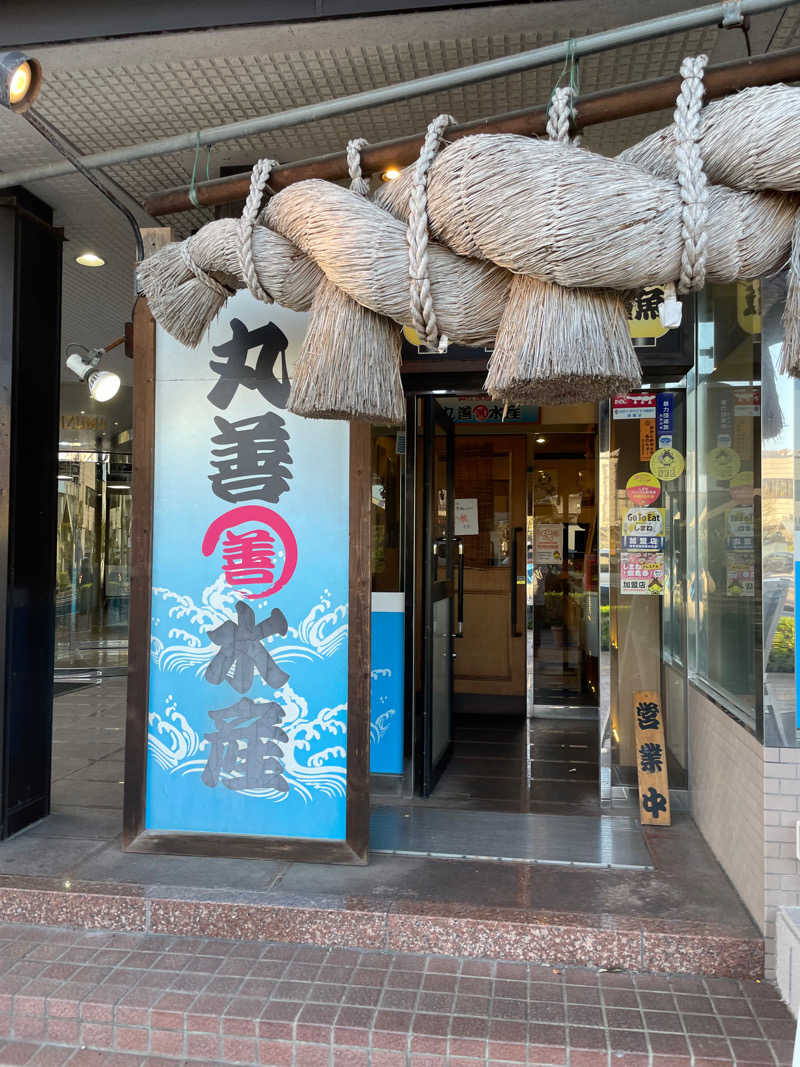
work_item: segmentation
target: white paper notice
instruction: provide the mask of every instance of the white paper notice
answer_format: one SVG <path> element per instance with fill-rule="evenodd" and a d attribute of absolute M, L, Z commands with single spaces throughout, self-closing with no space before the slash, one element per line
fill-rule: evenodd
<path fill-rule="evenodd" d="M 454 523 L 456 536 L 475 535 L 479 534 L 478 515 L 478 503 L 477 498 L 456 498 L 455 503 Z"/>
<path fill-rule="evenodd" d="M 537 523 L 534 527 L 534 552 L 536 565 L 550 565 L 561 564 L 563 560 L 563 523 L 553 524 Z"/>

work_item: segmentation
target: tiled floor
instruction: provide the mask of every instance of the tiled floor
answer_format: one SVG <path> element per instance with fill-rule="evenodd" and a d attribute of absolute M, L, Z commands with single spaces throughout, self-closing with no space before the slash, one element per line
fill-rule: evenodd
<path fill-rule="evenodd" d="M 296 945 L 0 925 L 0 1064 L 96 1064 L 109 1067 L 125 1064 L 228 1063 L 307 1067 L 471 1067 L 496 1064 L 561 1065 L 572 1067 L 720 1067 L 724 1064 L 790 1065 L 794 1023 L 769 983 L 651 974 L 628 974 L 510 962 Z"/>
<path fill-rule="evenodd" d="M 567 964 L 757 977 L 763 969 L 763 939 L 688 816 L 678 814 L 671 829 L 653 828 L 642 833 L 653 869 L 623 869 L 372 854 L 366 867 L 126 853 L 120 848 L 120 795 L 124 682 L 115 680 L 66 694 L 55 701 L 55 814 L 0 845 L 0 920 L 146 933 L 237 937 L 256 942 L 282 938 L 368 949 L 556 962 Z M 579 821 L 609 827 L 626 819 L 583 817 Z M 547 815 L 547 820 L 563 822 L 563 840 L 570 840 L 570 817 Z M 464 820 L 478 813 L 458 812 Z"/>
<path fill-rule="evenodd" d="M 70 814 L 89 808 L 121 811 L 124 774 L 124 738 L 127 679 L 123 677 L 105 679 L 101 685 L 89 684 L 54 699 L 52 765 L 52 805 L 54 810 Z"/>

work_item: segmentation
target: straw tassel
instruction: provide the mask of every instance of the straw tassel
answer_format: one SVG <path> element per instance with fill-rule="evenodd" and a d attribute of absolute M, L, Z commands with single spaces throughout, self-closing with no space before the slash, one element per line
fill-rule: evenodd
<path fill-rule="evenodd" d="M 320 286 L 312 302 L 311 319 L 303 344 L 292 384 L 288 406 L 295 414 L 313 418 L 356 419 L 383 425 L 399 425 L 405 422 L 405 403 L 400 371 L 402 341 L 401 332 L 393 322 L 358 304 L 327 279 Z"/>
<path fill-rule="evenodd" d="M 783 316 L 784 336 L 780 371 L 795 377 L 800 377 L 800 210 L 796 214 L 792 240 L 786 302 Z"/>
<path fill-rule="evenodd" d="M 496 345 L 489 363 L 485 388 L 492 399 L 512 402 L 529 401 L 552 404 L 590 401 L 628 391 L 641 386 L 641 370 L 632 345 L 622 293 L 607 290 L 569 289 L 517 275 L 513 280 L 507 305 L 498 330 Z"/>

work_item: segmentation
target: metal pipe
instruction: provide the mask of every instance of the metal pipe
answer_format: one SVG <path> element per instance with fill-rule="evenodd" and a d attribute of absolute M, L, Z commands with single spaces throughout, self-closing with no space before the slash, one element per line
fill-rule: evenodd
<path fill-rule="evenodd" d="M 24 112 L 24 118 L 42 136 L 121 213 L 125 216 L 131 227 L 136 248 L 137 264 L 144 260 L 144 246 L 140 226 L 128 202 L 139 210 L 142 210 L 140 205 L 112 179 L 103 174 L 94 174 L 84 166 L 76 147 L 32 107 Z"/>
<path fill-rule="evenodd" d="M 672 107 L 681 85 L 680 76 L 669 76 L 576 98 L 577 125 L 581 127 L 644 114 Z M 733 61 L 705 69 L 704 84 L 706 99 L 716 99 L 746 87 L 800 79 L 800 47 L 768 55 Z M 539 106 L 449 127 L 446 139 L 451 140 L 477 133 L 509 133 L 532 136 L 545 133 L 546 107 Z M 295 182 L 312 178 L 335 181 L 348 177 L 346 153 L 338 152 L 282 165 L 272 171 L 268 185 L 275 192 Z M 416 159 L 422 146 L 424 133 L 366 146 L 361 153 L 362 173 L 369 174 L 383 171 L 390 166 L 405 166 Z M 201 183 L 195 186 L 196 201 L 202 206 L 211 206 L 246 199 L 251 175 L 247 172 Z M 146 211 L 157 217 L 191 209 L 188 185 L 152 194 L 145 202 Z"/>
<path fill-rule="evenodd" d="M 729 3 L 722 2 L 653 19 L 477 64 L 308 105 L 271 115 L 258 117 L 84 156 L 79 162 L 87 169 L 95 169 L 214 144 L 227 140 L 247 137 L 378 106 L 415 96 L 425 95 L 549 65 L 572 57 L 576 58 L 708 25 L 720 24 L 729 12 Z M 62 161 L 0 174 L 0 188 L 63 176 L 75 170 L 74 164 Z M 799 0 L 738 0 L 742 15 L 751 15 L 795 5 Z"/>

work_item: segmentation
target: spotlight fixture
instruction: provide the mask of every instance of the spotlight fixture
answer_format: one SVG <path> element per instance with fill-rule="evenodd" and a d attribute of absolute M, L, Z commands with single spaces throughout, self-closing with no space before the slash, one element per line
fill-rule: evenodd
<path fill-rule="evenodd" d="M 114 372 L 97 369 L 100 361 L 106 353 L 124 342 L 124 337 L 103 348 L 89 349 L 82 345 L 74 344 L 67 346 L 66 366 L 81 380 L 87 382 L 92 399 L 102 403 L 111 400 L 121 388 L 121 378 Z"/>
<path fill-rule="evenodd" d="M 400 176 L 401 172 L 397 167 L 390 167 L 383 171 L 381 177 L 384 182 L 389 182 L 397 180 Z"/>
<path fill-rule="evenodd" d="M 88 251 L 76 257 L 76 262 L 80 265 L 88 267 L 101 267 L 105 265 L 105 261 L 95 253 L 90 251 Z"/>
<path fill-rule="evenodd" d="M 29 57 L 19 50 L 0 52 L 0 104 L 15 112 L 24 112 L 32 105 L 38 94 L 41 83 L 41 67 L 38 61 Z"/>

